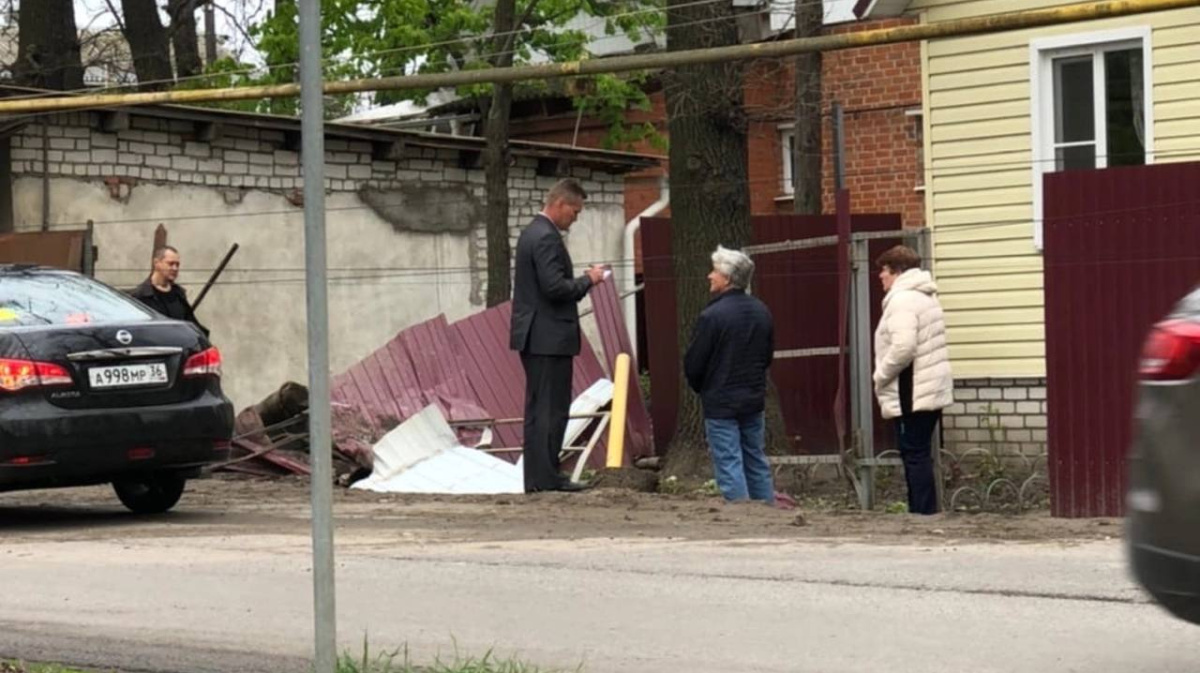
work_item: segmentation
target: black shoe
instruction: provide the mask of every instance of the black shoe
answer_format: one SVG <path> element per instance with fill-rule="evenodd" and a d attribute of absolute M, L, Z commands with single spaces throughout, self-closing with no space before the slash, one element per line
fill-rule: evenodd
<path fill-rule="evenodd" d="M 557 488 L 558 491 L 565 492 L 582 492 L 590 489 L 591 486 L 583 483 L 564 480 Z"/>

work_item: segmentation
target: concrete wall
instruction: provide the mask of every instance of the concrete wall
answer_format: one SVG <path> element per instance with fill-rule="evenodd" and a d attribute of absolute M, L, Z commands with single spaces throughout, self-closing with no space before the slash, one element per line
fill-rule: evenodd
<path fill-rule="evenodd" d="M 179 122 L 163 122 L 159 131 L 145 129 L 158 120 L 144 119 L 130 132 L 102 134 L 92 119 L 74 115 L 53 120 L 50 131 L 62 147 L 50 156 L 50 208 L 52 229 L 78 229 L 93 219 L 99 251 L 97 277 L 122 289 L 134 286 L 147 276 L 155 227 L 161 222 L 169 231 L 169 243 L 182 251 L 181 283 L 195 296 L 232 243 L 240 244 L 239 252 L 197 312 L 225 356 L 225 388 L 239 407 L 254 403 L 287 380 L 306 381 L 303 209 L 295 192 L 301 185 L 293 154 L 271 148 L 283 138 L 226 138 L 210 145 L 189 140 Z M 372 161 L 369 148 L 331 143 L 327 223 L 330 278 L 331 366 L 336 373 L 378 348 L 402 329 L 443 313 L 452 321 L 482 309 L 486 276 L 482 172 L 458 169 L 456 151 L 409 147 L 400 163 Z M 624 215 L 621 176 L 576 169 L 593 196 L 567 242 L 578 265 L 621 258 Z M 37 229 L 42 221 L 41 127 L 29 127 L 14 145 L 14 217 L 18 230 Z M 512 238 L 540 208 L 541 194 L 557 178 L 536 176 L 536 161 L 522 157 L 512 171 Z M 164 155 L 179 168 L 147 166 L 146 161 Z M 286 176 L 239 174 L 243 164 Z"/>

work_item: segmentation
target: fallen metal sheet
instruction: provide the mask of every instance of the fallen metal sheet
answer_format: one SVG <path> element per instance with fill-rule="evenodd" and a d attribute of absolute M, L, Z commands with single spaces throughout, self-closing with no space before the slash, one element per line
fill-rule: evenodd
<path fill-rule="evenodd" d="M 436 405 L 444 418 L 451 422 L 482 419 L 517 418 L 524 416 L 525 376 L 519 354 L 510 349 L 511 302 L 480 312 L 450 325 L 443 315 L 400 331 L 392 340 L 332 380 L 332 396 L 335 408 L 333 422 L 336 447 L 359 460 L 370 455 L 366 449 L 383 437 L 385 433 L 431 405 Z M 581 354 L 573 360 L 572 394 L 577 397 L 607 375 L 591 346 L 584 337 Z M 523 442 L 523 425 L 518 423 L 495 426 L 491 442 L 500 447 L 520 447 Z M 477 446 L 482 438 L 481 428 L 461 426 L 456 430 L 459 443 L 464 446 Z M 512 461 L 516 455 L 505 455 Z"/>
<path fill-rule="evenodd" d="M 600 379 L 573 400 L 569 410 L 570 418 L 564 436 L 563 451 L 572 451 L 562 459 L 562 467 L 573 466 L 572 479 L 576 481 L 580 480 L 583 470 L 590 464 L 594 466 L 604 463 L 605 453 L 595 451 L 601 443 L 594 433 L 602 433 L 608 428 L 607 420 L 601 424 L 601 419 L 589 417 L 612 405 L 614 390 L 614 383 L 607 379 Z M 523 466 L 523 456 L 517 460 L 517 466 Z"/>
<path fill-rule="evenodd" d="M 612 403 L 615 389 L 613 382 L 607 379 L 600 379 L 577 397 L 570 406 L 570 416 L 580 416 L 594 414 Z M 590 418 L 573 418 L 568 422 L 564 442 L 564 449 L 573 446 L 580 438 L 588 427 L 596 424 L 596 419 Z"/>
<path fill-rule="evenodd" d="M 511 301 L 467 317 L 451 325 L 461 356 L 456 362 L 464 371 L 479 404 L 488 411 L 487 416 L 493 418 L 520 418 L 524 416 L 525 385 L 524 370 L 518 353 L 510 349 Z M 580 355 L 573 360 L 572 396 L 578 396 L 599 380 L 607 376 L 587 339 L 583 337 Z M 497 427 L 495 441 L 497 445 L 507 447 L 521 446 L 523 442 L 523 428 L 519 423 Z"/>
<path fill-rule="evenodd" d="M 370 476 L 353 484 L 350 488 L 389 493 L 486 494 L 523 493 L 523 474 L 518 466 L 480 451 L 462 446 L 455 433 L 436 405 L 431 404 L 388 433 L 373 447 L 374 469 Z"/>
<path fill-rule="evenodd" d="M 333 379 L 332 397 L 335 404 L 362 409 L 362 414 L 385 432 L 430 404 L 436 404 L 449 419 L 460 420 L 487 417 L 490 411 L 480 405 L 459 363 L 463 356 L 444 317 L 440 316 L 404 330 L 381 348 Z M 335 432 L 340 421 L 334 418 Z M 378 439 L 382 432 L 371 439 Z"/>

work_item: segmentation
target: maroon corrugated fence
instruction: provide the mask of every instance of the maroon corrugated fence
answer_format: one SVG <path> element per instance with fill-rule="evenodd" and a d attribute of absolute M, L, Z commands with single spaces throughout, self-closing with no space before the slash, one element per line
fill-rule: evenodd
<path fill-rule="evenodd" d="M 1123 497 L 1127 482 L 1125 458 L 1130 441 L 1137 361 L 1147 330 L 1200 280 L 1200 164 L 1191 163 L 1049 174 L 1044 183 L 1045 218 L 1044 233 L 1046 355 L 1048 379 L 1048 432 L 1052 514 L 1065 517 L 1118 516 L 1123 513 Z"/>

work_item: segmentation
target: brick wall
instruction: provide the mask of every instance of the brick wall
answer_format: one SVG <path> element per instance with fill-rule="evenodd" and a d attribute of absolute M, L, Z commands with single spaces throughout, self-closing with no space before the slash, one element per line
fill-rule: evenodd
<path fill-rule="evenodd" d="M 922 104 L 921 59 L 919 43 L 907 43 L 826 53 L 823 58 L 823 207 L 826 213 L 834 210 L 835 175 L 832 106 L 836 100 L 844 109 L 847 186 L 851 191 L 855 213 L 901 213 L 905 227 L 924 226 L 924 194 L 918 188 L 923 184 L 923 120 L 909 111 L 920 111 Z M 750 160 L 754 213 L 792 212 L 793 204 L 783 184 L 783 146 L 780 126 L 794 122 L 794 72 L 792 60 L 764 61 L 755 62 L 749 71 L 746 97 L 751 136 Z M 830 34 L 904 25 L 912 20 L 900 19 L 829 28 Z"/>
<path fill-rule="evenodd" d="M 916 189 L 923 184 L 923 125 L 921 117 L 908 113 L 922 108 L 922 72 L 920 43 L 912 42 L 827 53 L 824 59 L 824 99 L 827 112 L 835 99 L 844 107 L 847 185 L 851 191 L 855 212 L 872 213 L 901 212 L 905 227 L 923 226 L 925 221 L 924 193 Z M 828 117 L 825 129 L 825 208 L 833 209 L 833 120 Z M 847 33 L 869 28 L 884 28 L 916 23 L 908 18 L 834 28 L 831 33 Z"/>
<path fill-rule="evenodd" d="M 984 448 L 999 456 L 1024 455 L 1030 457 L 1045 455 L 1047 448 L 1047 392 L 1045 378 L 1025 379 L 963 379 L 955 382 L 955 404 L 944 411 L 943 426 L 943 444 L 949 450 L 960 453 L 976 448 Z"/>
<path fill-rule="evenodd" d="M 298 209 L 301 205 L 303 181 L 298 153 L 289 149 L 284 131 L 224 123 L 220 137 L 210 142 L 200 141 L 195 122 L 133 115 L 128 129 L 112 132 L 101 131 L 99 113 L 72 113 L 48 116 L 49 149 L 43 154 L 42 124 L 29 124 L 12 137 L 11 154 L 13 176 L 41 175 L 44 169 L 52 176 L 105 181 L 116 199 L 143 183 L 179 184 L 211 187 L 236 200 L 243 191 L 254 190 L 285 195 Z M 417 184 L 466 187 L 475 198 L 486 198 L 483 170 L 461 168 L 458 150 L 418 146 L 415 142 L 406 142 L 402 156 L 394 160 L 374 159 L 372 143 L 331 137 L 326 139 L 326 189 L 330 192 L 357 192 L 365 187 L 386 190 Z M 510 229 L 513 245 L 521 229 L 541 210 L 544 193 L 560 178 L 537 175 L 537 159 L 519 156 L 510 170 Z M 571 171 L 589 193 L 590 203 L 624 204 L 624 176 L 576 166 Z M 486 274 L 486 232 L 481 218 L 470 234 L 472 240 L 476 296 L 481 303 Z"/>

